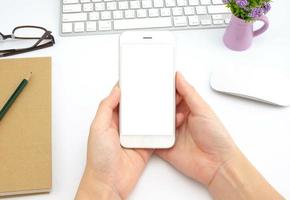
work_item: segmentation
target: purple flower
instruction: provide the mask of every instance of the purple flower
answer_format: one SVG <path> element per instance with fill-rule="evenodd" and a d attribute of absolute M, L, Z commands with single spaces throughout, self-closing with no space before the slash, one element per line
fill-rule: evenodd
<path fill-rule="evenodd" d="M 249 16 L 255 19 L 256 18 L 257 18 L 263 15 L 264 11 L 264 9 L 259 7 L 258 8 L 254 8 L 250 14 Z"/>
<path fill-rule="evenodd" d="M 229 0 L 223 0 L 224 5 L 225 4 L 227 4 L 231 1 Z"/>
<path fill-rule="evenodd" d="M 235 0 L 237 5 L 242 8 L 246 7 L 249 3 L 248 2 L 247 0 Z"/>
<path fill-rule="evenodd" d="M 271 6 L 269 2 L 265 2 L 267 3 L 263 3 L 265 4 L 262 6 L 264 14 L 268 13 L 270 11 L 271 7 Z"/>

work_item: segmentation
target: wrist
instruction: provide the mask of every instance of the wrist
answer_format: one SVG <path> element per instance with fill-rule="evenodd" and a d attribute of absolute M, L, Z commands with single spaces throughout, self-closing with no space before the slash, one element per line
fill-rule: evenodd
<path fill-rule="evenodd" d="M 224 163 L 218 170 L 215 176 L 211 182 L 208 186 L 210 192 L 214 199 L 234 199 L 238 200 L 245 199 L 283 199 L 276 190 L 272 187 L 246 158 L 239 150 L 233 157 L 233 158 Z"/>
<path fill-rule="evenodd" d="M 121 200 L 121 198 L 119 194 L 116 189 L 105 181 L 100 179 L 92 169 L 86 168 L 79 187 L 76 196 L 75 200 L 89 199 L 110 200 Z"/>
<path fill-rule="evenodd" d="M 244 174 L 247 173 L 246 167 L 247 168 L 248 168 L 248 164 L 245 160 L 241 153 L 236 153 L 233 157 L 221 165 L 218 169 L 215 175 L 210 183 L 209 182 L 208 188 L 210 192 L 215 198 L 216 199 L 225 199 L 220 197 L 222 196 L 220 195 L 224 196 L 224 194 L 230 195 L 233 194 L 229 191 L 235 191 L 240 193 L 243 194 L 243 192 L 239 192 L 243 190 L 244 190 L 247 184 L 247 176 Z M 227 199 L 237 199 L 236 195 L 231 197 Z"/>

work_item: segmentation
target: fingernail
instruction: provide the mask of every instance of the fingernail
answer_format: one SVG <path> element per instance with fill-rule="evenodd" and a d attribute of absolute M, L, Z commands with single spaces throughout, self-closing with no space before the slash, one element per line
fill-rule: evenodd
<path fill-rule="evenodd" d="M 180 72 L 178 72 L 179 75 L 181 80 L 184 81 L 185 80 L 183 74 Z"/>
<path fill-rule="evenodd" d="M 181 79 L 184 80 L 184 78 L 183 74 L 180 73 Z"/>
<path fill-rule="evenodd" d="M 110 94 L 113 94 L 115 91 L 117 87 L 118 86 L 114 86 L 111 91 Z"/>

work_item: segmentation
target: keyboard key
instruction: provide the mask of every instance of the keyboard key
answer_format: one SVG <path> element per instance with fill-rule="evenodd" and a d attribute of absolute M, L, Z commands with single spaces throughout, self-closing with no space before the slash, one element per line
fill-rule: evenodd
<path fill-rule="evenodd" d="M 98 20 L 99 18 L 99 13 L 97 12 L 90 12 L 89 15 L 89 19 L 92 20 Z"/>
<path fill-rule="evenodd" d="M 203 5 L 211 5 L 211 0 L 200 0 L 202 6 Z"/>
<path fill-rule="evenodd" d="M 176 26 L 187 26 L 187 20 L 185 16 L 182 16 L 178 17 L 174 17 L 173 19 L 175 27 Z"/>
<path fill-rule="evenodd" d="M 87 4 L 83 4 L 83 10 L 87 12 L 88 11 L 93 11 L 94 5 L 91 3 L 85 3 Z"/>
<path fill-rule="evenodd" d="M 113 11 L 113 18 L 115 19 L 119 19 L 123 18 L 123 11 Z"/>
<path fill-rule="evenodd" d="M 128 7 L 128 2 L 126 1 L 121 1 L 117 4 L 119 5 L 119 9 L 128 9 L 129 5 Z"/>
<path fill-rule="evenodd" d="M 115 30 L 132 29 L 145 28 L 156 27 L 154 28 L 163 27 L 168 27 L 172 26 L 171 17 L 164 17 L 160 18 L 147 18 L 137 19 L 119 20 L 115 20 L 114 23 L 114 28 Z"/>
<path fill-rule="evenodd" d="M 200 24 L 199 19 L 200 18 L 196 15 L 194 16 L 190 16 L 188 17 L 189 25 L 194 26 L 198 26 Z"/>
<path fill-rule="evenodd" d="M 189 0 L 189 5 L 194 6 L 200 5 L 199 4 L 199 0 Z"/>
<path fill-rule="evenodd" d="M 170 8 L 161 8 L 160 11 L 161 16 L 170 16 L 171 12 L 170 13 Z"/>
<path fill-rule="evenodd" d="M 81 5 L 82 4 L 73 4 L 69 5 L 63 5 L 63 13 L 70 13 L 77 12 L 81 12 L 81 8 L 82 10 Z"/>
<path fill-rule="evenodd" d="M 100 11 L 105 10 L 105 4 L 103 3 L 95 3 L 95 9 L 96 11 Z"/>
<path fill-rule="evenodd" d="M 205 6 L 197 6 L 196 9 L 196 13 L 200 15 L 205 14 L 207 14 L 207 10 Z"/>
<path fill-rule="evenodd" d="M 154 7 L 158 8 L 162 8 L 164 5 L 163 0 L 153 0 Z"/>
<path fill-rule="evenodd" d="M 93 32 L 97 30 L 97 23 L 95 22 L 87 22 L 86 25 L 86 31 L 91 32 Z"/>
<path fill-rule="evenodd" d="M 214 14 L 216 15 L 212 15 L 212 17 L 215 21 L 216 20 L 224 19 L 224 16 L 220 14 Z"/>
<path fill-rule="evenodd" d="M 212 0 L 213 4 L 224 4 L 222 0 Z"/>
<path fill-rule="evenodd" d="M 224 24 L 224 20 L 213 20 L 213 24 L 221 25 Z"/>
<path fill-rule="evenodd" d="M 142 7 L 145 8 L 152 8 L 152 1 L 150 0 L 143 0 L 142 3 Z"/>
<path fill-rule="evenodd" d="M 117 8 L 117 3 L 115 2 L 108 2 L 107 5 L 107 9 L 110 10 L 116 10 Z"/>
<path fill-rule="evenodd" d="M 62 32 L 64 33 L 68 33 L 72 32 L 72 23 L 63 23 L 62 26 Z"/>
<path fill-rule="evenodd" d="M 193 7 L 184 7 L 184 11 L 185 15 L 191 15 L 195 14 L 195 8 Z"/>
<path fill-rule="evenodd" d="M 177 0 L 177 5 L 180 6 L 186 6 L 187 4 L 187 0 Z"/>
<path fill-rule="evenodd" d="M 78 3 L 80 1 L 76 0 L 63 0 L 63 3 L 66 4 L 71 4 Z"/>
<path fill-rule="evenodd" d="M 208 25 L 212 24 L 211 20 L 209 19 L 206 20 L 206 19 L 202 20 L 201 19 L 201 24 L 204 25 Z"/>
<path fill-rule="evenodd" d="M 172 7 L 172 12 L 174 16 L 177 16 L 182 15 L 183 11 L 182 13 L 182 8 L 180 7 L 174 7 L 173 9 Z"/>
<path fill-rule="evenodd" d="M 140 8 L 140 2 L 138 1 L 130 1 L 130 8 L 132 9 L 136 9 Z"/>
<path fill-rule="evenodd" d="M 172 7 L 176 6 L 175 1 L 176 0 L 165 0 L 165 3 L 166 7 Z"/>
<path fill-rule="evenodd" d="M 99 30 L 102 31 L 107 31 L 112 29 L 112 25 L 111 21 L 99 21 Z"/>
<path fill-rule="evenodd" d="M 228 9 L 225 5 L 211 5 L 213 6 L 208 6 L 208 12 L 211 14 L 226 13 L 230 13 L 229 7 Z"/>
<path fill-rule="evenodd" d="M 148 12 L 149 17 L 158 17 L 159 15 L 159 10 L 157 9 L 149 9 Z"/>
<path fill-rule="evenodd" d="M 78 22 L 74 23 L 74 31 L 77 32 L 84 32 L 84 22 Z"/>
<path fill-rule="evenodd" d="M 63 22 L 67 22 L 82 21 L 86 21 L 87 19 L 87 13 L 72 13 L 70 14 L 63 14 L 62 19 Z"/>
<path fill-rule="evenodd" d="M 138 18 L 142 18 L 147 16 L 147 13 L 145 9 L 141 9 L 137 10 L 137 16 Z"/>
<path fill-rule="evenodd" d="M 135 16 L 135 10 L 126 10 L 125 13 L 125 18 L 134 18 Z"/>
<path fill-rule="evenodd" d="M 80 0 L 81 3 L 86 3 L 90 2 L 90 0 Z"/>
<path fill-rule="evenodd" d="M 109 11 L 105 11 L 101 12 L 101 19 L 105 20 L 110 19 L 111 19 L 111 12 Z"/>
<path fill-rule="evenodd" d="M 203 15 L 205 16 L 200 16 L 200 21 L 202 25 L 211 25 L 212 23 L 211 17 L 207 15 Z"/>

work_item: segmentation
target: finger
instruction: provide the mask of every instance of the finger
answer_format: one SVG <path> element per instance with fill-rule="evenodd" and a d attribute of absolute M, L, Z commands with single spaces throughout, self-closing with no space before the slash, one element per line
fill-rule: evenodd
<path fill-rule="evenodd" d="M 118 130 L 119 128 L 119 108 L 118 107 L 120 106 L 117 106 L 113 112 L 112 122 L 111 127 L 113 127 L 113 128 Z"/>
<path fill-rule="evenodd" d="M 177 91 L 181 96 L 188 106 L 191 112 L 192 113 L 201 114 L 206 111 L 211 109 L 209 107 L 207 104 L 197 92 L 183 77 L 180 72 L 177 72 L 176 75 L 176 87 Z"/>
<path fill-rule="evenodd" d="M 118 80 L 114 86 L 115 87 L 119 87 L 119 82 Z"/>
<path fill-rule="evenodd" d="M 176 94 L 176 105 L 178 106 L 182 100 L 182 98 L 178 93 L 177 91 Z"/>
<path fill-rule="evenodd" d="M 184 113 L 180 112 L 182 113 L 176 113 L 176 128 L 180 127 L 182 125 L 185 118 L 185 117 Z"/>
<path fill-rule="evenodd" d="M 146 163 L 147 163 L 152 154 L 154 150 L 152 149 L 136 149 L 136 151 L 142 158 L 145 164 Z"/>
<path fill-rule="evenodd" d="M 180 103 L 176 108 L 176 113 L 184 113 L 185 114 L 190 112 L 189 108 L 188 107 L 186 102 L 184 101 L 180 102 Z"/>
<path fill-rule="evenodd" d="M 181 153 L 175 150 L 175 146 L 171 147 L 173 148 L 167 149 L 156 149 L 153 153 L 162 159 L 170 163 L 174 166 L 174 161 L 179 162 L 175 159 L 177 158 L 181 155 L 176 155 L 176 151 L 177 153 Z M 177 141 L 177 138 L 176 139 Z"/>
<path fill-rule="evenodd" d="M 177 106 L 176 111 L 176 128 L 180 127 L 183 123 L 184 121 L 187 117 L 190 112 L 190 111 L 186 103 L 186 102 L 183 101 Z"/>
<path fill-rule="evenodd" d="M 119 103 L 115 109 L 114 108 L 113 114 L 112 127 L 116 129 L 120 128 L 119 127 Z M 119 86 L 119 82 L 118 80 L 114 86 L 115 87 L 116 87 L 120 90 Z"/>
<path fill-rule="evenodd" d="M 114 111 L 117 107 L 119 103 L 120 99 L 120 91 L 119 87 L 114 87 L 111 92 L 110 95 L 103 100 L 102 101 L 99 106 L 97 113 L 92 126 L 96 128 L 101 128 L 99 127 L 108 128 L 111 124 L 112 120 Z"/>

